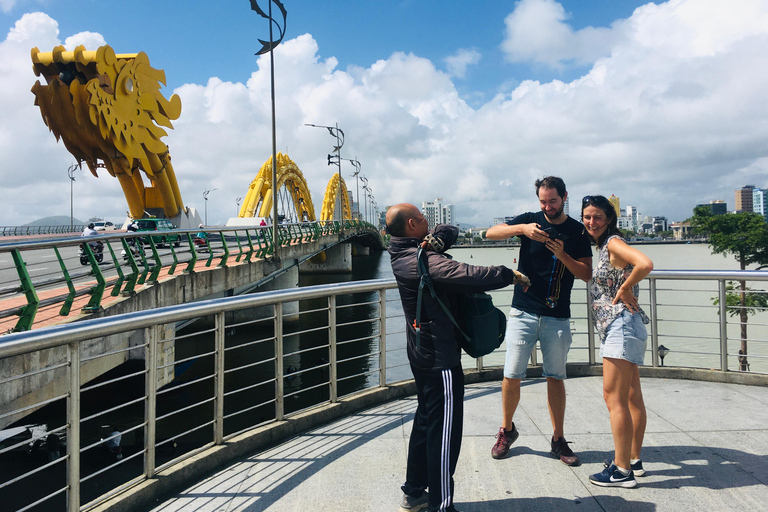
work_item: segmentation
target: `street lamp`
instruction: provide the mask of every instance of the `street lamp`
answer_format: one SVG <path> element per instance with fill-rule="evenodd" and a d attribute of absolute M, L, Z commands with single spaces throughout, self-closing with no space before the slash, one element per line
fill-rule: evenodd
<path fill-rule="evenodd" d="M 207 227 L 208 223 L 207 214 L 208 194 L 213 191 L 217 190 L 217 188 L 213 188 L 215 189 L 204 190 L 203 195 L 205 202 L 205 224 Z"/>
<path fill-rule="evenodd" d="M 669 353 L 670 350 L 663 345 L 659 345 L 657 351 L 661 361 L 661 366 L 664 366 L 664 360 L 665 356 Z"/>
<path fill-rule="evenodd" d="M 237 215 L 239 215 L 240 205 L 243 198 L 244 197 L 239 197 L 236 199 L 237 211 Z"/>
<path fill-rule="evenodd" d="M 70 182 L 71 209 L 70 222 L 70 231 L 73 231 L 73 184 L 75 181 L 74 173 L 80 166 L 76 163 L 70 166 L 67 171 Z"/>
<path fill-rule="evenodd" d="M 344 133 L 338 126 L 337 122 L 334 127 L 322 125 L 309 124 L 305 124 L 305 126 L 323 128 L 327 129 L 331 136 L 335 137 L 337 143 L 332 152 L 337 154 L 336 155 L 330 154 L 328 156 L 328 165 L 336 164 L 338 167 L 339 189 L 338 197 L 339 211 L 340 213 L 339 220 L 343 220 L 343 200 L 341 166 L 341 148 L 344 142 Z"/>
<path fill-rule="evenodd" d="M 361 171 L 361 163 L 355 158 L 354 160 L 350 159 L 346 159 L 355 167 L 355 171 L 353 175 L 356 179 L 356 192 L 357 214 L 358 219 L 360 218 L 359 199 L 359 191 L 358 176 Z"/>
<path fill-rule="evenodd" d="M 368 217 L 367 213 L 368 197 L 368 191 L 369 191 L 367 178 L 363 176 L 359 177 L 363 182 L 364 198 L 365 220 L 367 223 Z"/>

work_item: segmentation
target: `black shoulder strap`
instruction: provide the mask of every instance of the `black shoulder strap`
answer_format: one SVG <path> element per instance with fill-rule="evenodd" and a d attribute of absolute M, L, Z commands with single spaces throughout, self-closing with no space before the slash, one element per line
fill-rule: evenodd
<path fill-rule="evenodd" d="M 418 290 L 416 318 L 413 325 L 417 334 L 417 338 L 416 345 L 420 346 L 420 322 L 422 299 L 422 292 L 425 284 L 429 290 L 431 295 L 439 304 L 449 319 L 464 337 L 468 342 L 471 338 L 462 330 L 447 307 L 438 297 L 434 289 L 434 285 L 428 270 L 428 258 L 423 248 L 420 246 L 417 251 L 417 269 L 420 277 L 420 281 Z"/>

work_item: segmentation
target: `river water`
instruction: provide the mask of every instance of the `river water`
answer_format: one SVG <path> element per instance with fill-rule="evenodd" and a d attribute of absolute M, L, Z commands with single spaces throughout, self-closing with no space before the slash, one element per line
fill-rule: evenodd
<path fill-rule="evenodd" d="M 720 368 L 719 313 L 713 301 L 718 295 L 716 281 L 676 281 L 664 280 L 657 283 L 658 325 L 659 343 L 671 350 L 665 361 L 668 365 L 708 368 Z M 633 245 L 652 259 L 656 270 L 739 270 L 739 264 L 733 257 L 713 254 L 708 244 L 639 244 Z M 768 372 L 768 312 L 758 312 L 749 316 L 747 327 L 747 344 L 751 371 Z M 505 265 L 516 269 L 519 247 L 455 247 L 448 252 L 457 260 L 476 265 Z M 577 280 L 572 293 L 572 327 L 574 334 L 574 343 L 568 360 L 574 362 L 585 362 L 589 360 L 586 331 L 586 286 Z M 356 258 L 352 275 L 341 277 L 345 280 L 393 278 L 388 255 L 385 251 L 367 258 Z M 742 343 L 738 316 L 728 316 L 728 366 L 730 370 L 738 369 L 737 353 Z M 507 313 L 511 304 L 512 292 L 512 288 L 492 292 L 495 305 Z M 641 303 L 649 312 L 650 298 L 648 279 L 641 283 Z M 503 364 L 503 350 L 486 358 L 485 364 Z M 311 283 L 336 282 L 337 276 L 313 276 Z M 746 285 L 754 290 L 765 289 L 768 283 L 750 282 Z M 400 341 L 403 336 L 395 336 L 390 343 Z M 465 358 L 465 366 L 473 364 L 471 359 Z M 650 352 L 646 357 L 646 365 L 651 363 Z"/>

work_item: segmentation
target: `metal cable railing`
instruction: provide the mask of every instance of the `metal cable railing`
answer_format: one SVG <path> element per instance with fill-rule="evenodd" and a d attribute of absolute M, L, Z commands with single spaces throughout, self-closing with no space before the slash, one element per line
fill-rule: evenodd
<path fill-rule="evenodd" d="M 0 438 L 0 498 L 7 510 L 86 510 L 106 501 L 116 493 L 251 430 L 291 418 L 358 393 L 411 379 L 405 347 L 404 319 L 394 280 L 374 280 L 267 292 L 191 303 L 7 335 L 0 344 L 0 426 L 5 437 Z M 739 367 L 742 340 L 739 322 L 731 321 L 725 301 L 712 302 L 730 281 L 768 282 L 768 272 L 700 272 L 654 271 L 644 283 L 642 304 L 651 319 L 648 366 L 662 366 L 661 345 L 667 347 L 667 365 L 732 371 Z M 587 299 L 573 303 L 574 356 L 568 361 L 594 365 L 598 347 L 591 324 Z M 765 311 L 757 311 L 749 324 L 748 359 L 752 373 L 768 373 L 768 358 Z M 464 367 L 481 369 L 503 365 L 504 346 L 482 359 L 465 358 Z M 675 310 L 692 305 L 700 316 L 680 327 Z M 573 295 L 586 294 L 582 286 Z"/>

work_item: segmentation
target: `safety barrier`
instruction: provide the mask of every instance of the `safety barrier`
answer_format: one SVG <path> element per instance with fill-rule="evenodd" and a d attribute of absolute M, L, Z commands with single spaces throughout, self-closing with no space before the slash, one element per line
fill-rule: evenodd
<path fill-rule="evenodd" d="M 410 379 L 405 344 L 405 324 L 394 280 L 375 280 L 268 292 L 193 303 L 7 335 L 0 344 L 0 423 L 7 428 L 0 444 L 0 495 L 7 510 L 88 510 L 131 487 L 249 431 L 295 417 L 350 396 Z M 716 368 L 712 373 L 742 375 L 732 371 L 743 361 L 734 344 L 742 341 L 741 324 L 727 319 L 741 307 L 727 302 L 729 282 L 745 281 L 753 287 L 768 280 L 768 272 L 653 271 L 642 293 L 650 299 L 642 304 L 651 318 L 648 366 L 657 367 L 673 359 L 677 368 Z M 588 299 L 573 303 L 574 341 L 568 363 L 595 366 L 598 348 L 589 316 Z M 765 311 L 759 310 L 752 316 L 749 358 L 752 373 L 766 373 Z M 464 361 L 465 367 L 498 368 L 503 361 L 504 347 L 484 358 Z M 91 380 L 91 368 L 105 358 L 122 360 L 120 370 Z M 121 336 L 130 341 L 123 350 L 100 351 L 103 338 Z M 33 370 L 14 363 L 16 359 L 32 354 L 41 364 Z M 35 401 L 35 389 L 51 387 L 57 391 L 44 400 Z M 499 305 L 510 290 L 495 292 Z M 61 362 L 51 354 L 64 352 L 67 357 Z M 8 395 L 10 389 L 18 389 L 17 401 Z M 576 296 L 586 297 L 583 288 L 575 290 Z"/>

